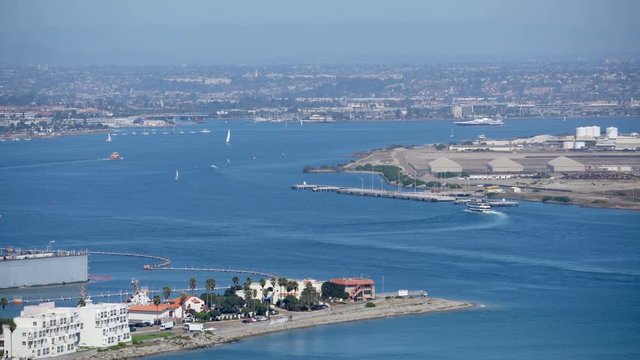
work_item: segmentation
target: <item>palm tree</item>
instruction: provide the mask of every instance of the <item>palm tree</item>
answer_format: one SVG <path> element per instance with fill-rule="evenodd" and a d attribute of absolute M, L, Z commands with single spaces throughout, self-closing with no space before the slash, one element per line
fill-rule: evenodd
<path fill-rule="evenodd" d="M 286 286 L 288 282 L 288 280 L 284 277 L 279 277 L 277 281 L 280 288 L 280 291 L 279 296 L 281 300 L 282 298 L 282 288 Z"/>
<path fill-rule="evenodd" d="M 261 278 L 259 282 L 261 287 L 262 301 L 264 304 L 264 289 L 266 285 L 267 281 L 265 278 Z"/>
<path fill-rule="evenodd" d="M 161 303 L 161 299 L 159 295 L 155 295 L 152 300 L 154 305 L 156 306 L 156 320 L 158 320 L 159 316 L 159 306 Z M 159 331 L 159 328 L 158 329 Z"/>
<path fill-rule="evenodd" d="M 232 282 L 234 286 L 234 294 L 239 284 L 240 279 L 239 278 L 238 276 L 234 276 L 232 279 Z"/>
<path fill-rule="evenodd" d="M 249 277 L 248 276 L 243 285 L 243 288 L 245 296 L 245 300 L 247 300 L 251 298 L 251 294 L 252 295 L 250 290 L 251 290 L 252 279 Z"/>
<path fill-rule="evenodd" d="M 254 299 L 257 298 L 257 291 L 258 290 L 254 289 L 251 291 Z M 255 299 L 253 302 L 253 313 L 255 317 Z"/>
<path fill-rule="evenodd" d="M 293 291 L 297 291 L 299 288 L 299 284 L 295 281 L 291 280 L 293 281 L 288 281 L 286 284 L 286 288 L 288 292 Z"/>
<path fill-rule="evenodd" d="M 5 308 L 8 304 L 8 299 L 6 297 L 2 297 L 0 300 L 0 306 L 1 304 L 3 311 Z"/>
<path fill-rule="evenodd" d="M 17 328 L 17 324 L 15 323 L 14 319 L 10 319 L 9 321 L 10 339 L 12 345 L 11 347 L 11 351 L 10 358 L 13 359 L 12 353 L 13 347 L 12 339 L 12 335 L 16 329 Z"/>
<path fill-rule="evenodd" d="M 185 292 L 181 292 L 180 297 L 180 304 L 182 311 L 182 318 L 184 321 L 184 315 L 185 311 L 184 306 L 185 303 L 188 298 L 188 296 Z"/>
<path fill-rule="evenodd" d="M 211 300 L 210 296 L 211 292 L 215 289 L 216 283 L 215 279 L 213 278 L 209 278 L 206 280 L 207 300 L 207 305 L 210 309 L 211 307 Z"/>
<path fill-rule="evenodd" d="M 163 295 L 165 299 L 165 302 L 169 302 L 168 301 L 171 295 L 172 291 L 170 287 L 164 287 L 163 290 Z"/>
<path fill-rule="evenodd" d="M 275 277 L 271 277 L 270 282 L 272 290 L 271 303 L 273 303 L 273 299 L 275 294 L 275 287 L 277 283 L 277 278 Z"/>
<path fill-rule="evenodd" d="M 195 277 L 191 277 L 189 283 L 189 288 L 192 293 L 194 292 L 194 291 L 197 287 L 197 281 Z"/>

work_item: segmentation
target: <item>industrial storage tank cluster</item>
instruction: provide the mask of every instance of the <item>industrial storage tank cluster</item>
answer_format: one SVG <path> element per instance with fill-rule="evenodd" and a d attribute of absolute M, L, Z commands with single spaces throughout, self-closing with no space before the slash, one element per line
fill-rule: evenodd
<path fill-rule="evenodd" d="M 576 130 L 576 138 L 593 138 L 600 137 L 601 133 L 601 130 L 599 126 L 587 126 L 585 127 L 577 127 Z"/>

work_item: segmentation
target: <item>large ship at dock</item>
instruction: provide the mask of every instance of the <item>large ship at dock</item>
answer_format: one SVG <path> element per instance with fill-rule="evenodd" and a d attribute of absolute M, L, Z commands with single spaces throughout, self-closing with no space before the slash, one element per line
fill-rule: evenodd
<path fill-rule="evenodd" d="M 32 249 L 24 250 L 8 247 L 0 250 L 0 289 L 36 286 L 56 285 L 88 282 L 88 251 L 40 250 Z"/>
<path fill-rule="evenodd" d="M 454 122 L 455 125 L 462 126 L 500 126 L 504 125 L 504 121 L 501 119 L 494 119 L 488 118 L 483 118 L 466 121 L 458 121 Z"/>

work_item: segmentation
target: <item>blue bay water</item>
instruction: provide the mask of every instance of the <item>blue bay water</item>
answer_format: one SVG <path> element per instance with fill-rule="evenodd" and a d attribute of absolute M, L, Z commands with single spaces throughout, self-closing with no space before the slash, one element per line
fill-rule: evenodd
<path fill-rule="evenodd" d="M 0 144 L 0 246 L 43 247 L 53 239 L 57 247 L 139 252 L 171 257 L 176 266 L 237 267 L 273 271 L 288 277 L 369 276 L 376 280 L 379 291 L 384 276 L 385 291 L 407 288 L 427 290 L 432 296 L 471 301 L 485 306 L 474 310 L 335 325 L 258 337 L 204 351 L 167 355 L 161 358 L 253 358 L 274 359 L 289 355 L 314 359 L 367 358 L 533 359 L 636 358 L 640 357 L 640 213 L 531 203 L 490 216 L 464 213 L 454 205 L 353 197 L 289 190 L 290 184 L 303 182 L 370 187 L 372 178 L 355 174 L 302 174 L 303 166 L 348 162 L 356 152 L 397 144 L 418 144 L 450 141 L 450 121 L 317 124 L 293 125 L 214 121 L 206 123 L 212 134 L 118 135 L 108 144 L 103 134 Z M 89 283 L 89 294 L 127 289 L 132 278 L 151 288 L 166 286 L 186 288 L 190 276 L 196 276 L 201 285 L 210 274 L 142 271 L 143 260 L 92 255 L 89 273 L 111 276 L 113 280 Z M 456 140 L 471 139 L 482 133 L 493 138 L 573 132 L 577 125 L 618 126 L 622 132 L 640 131 L 639 119 L 514 120 L 499 128 L 455 128 Z M 2 291 L 1 296 L 31 298 L 75 295 L 78 287 L 63 287 Z M 113 150 L 123 153 L 124 161 L 104 161 Z M 220 286 L 230 283 L 230 275 L 214 274 Z M 232 145 L 224 145 L 227 127 L 232 130 Z M 8 307 L 6 314 L 16 313 L 17 307 Z M 174 180 L 176 168 L 180 173 L 179 181 Z"/>

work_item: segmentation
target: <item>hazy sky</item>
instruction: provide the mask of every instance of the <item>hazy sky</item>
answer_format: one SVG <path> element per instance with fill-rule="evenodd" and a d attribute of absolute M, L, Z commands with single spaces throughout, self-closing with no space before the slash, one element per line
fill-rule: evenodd
<path fill-rule="evenodd" d="M 579 57 L 601 57 L 640 54 L 640 22 L 636 20 L 640 12 L 640 1 L 630 0 L 608 1 L 582 0 L 469 0 L 451 1 L 401 0 L 378 1 L 374 0 L 175 0 L 55 0 L 0 0 L 0 62 L 16 64 L 179 64 L 183 63 L 224 64 L 259 63 L 414 62 L 484 60 L 518 60 L 534 58 L 569 59 Z"/>

